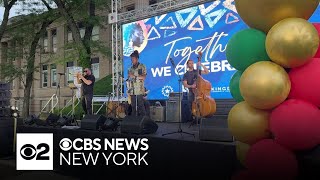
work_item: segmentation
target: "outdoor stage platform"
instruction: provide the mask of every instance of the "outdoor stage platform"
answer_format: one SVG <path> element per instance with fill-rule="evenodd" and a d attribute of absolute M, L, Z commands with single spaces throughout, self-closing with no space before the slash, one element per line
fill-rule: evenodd
<path fill-rule="evenodd" d="M 90 167 L 86 166 L 59 166 L 57 156 L 59 149 L 54 150 L 55 155 L 54 168 L 57 172 L 70 176 L 80 178 L 91 178 L 98 176 L 109 178 L 111 177 L 118 178 L 130 177 L 130 179 L 142 178 L 155 179 L 163 178 L 168 179 L 178 178 L 180 179 L 184 177 L 188 178 L 197 178 L 224 179 L 230 179 L 232 175 L 241 167 L 237 160 L 235 146 L 235 142 L 209 141 L 201 141 L 199 138 L 199 124 L 190 126 L 190 122 L 185 123 L 181 123 L 182 131 L 196 135 L 194 136 L 182 133 L 177 133 L 163 136 L 163 134 L 178 131 L 179 123 L 172 123 L 158 122 L 158 129 L 155 133 L 143 135 L 122 134 L 119 130 L 115 131 L 100 131 L 77 129 L 72 130 L 49 126 L 38 126 L 34 125 L 30 126 L 23 125 L 18 127 L 17 132 L 22 133 L 54 133 L 54 147 L 58 148 L 59 141 L 63 138 L 68 138 L 72 139 L 77 138 L 111 138 L 118 137 L 131 138 L 144 137 L 148 138 L 149 149 L 148 151 L 148 166 L 107 166 L 102 164 Z"/>

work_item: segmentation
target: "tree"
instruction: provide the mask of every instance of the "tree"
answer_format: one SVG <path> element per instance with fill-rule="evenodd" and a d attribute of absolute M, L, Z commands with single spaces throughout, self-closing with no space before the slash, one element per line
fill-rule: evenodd
<path fill-rule="evenodd" d="M 46 28 L 59 17 L 58 13 L 52 9 L 46 1 L 42 0 L 48 11 L 40 14 L 30 14 L 15 22 L 9 27 L 7 32 L 12 39 L 10 40 L 13 42 L 19 42 L 18 45 L 23 51 L 17 51 L 15 49 L 7 50 L 10 52 L 16 52 L 14 53 L 9 53 L 8 60 L 10 61 L 1 65 L 1 73 L 6 77 L 8 81 L 18 78 L 23 83 L 24 89 L 23 104 L 22 117 L 26 117 L 29 116 L 29 112 L 31 91 L 32 86 L 34 78 L 34 72 L 38 70 L 38 66 L 35 66 L 35 57 L 37 52 L 39 39 L 45 36 Z M 18 67 L 11 61 L 17 57 L 21 57 L 25 57 L 25 63 L 22 67 Z M 9 47 L 11 48 L 17 48 L 16 47 Z"/>
<path fill-rule="evenodd" d="M 77 47 L 76 48 L 78 55 L 78 62 L 79 66 L 86 67 L 90 67 L 90 61 L 92 52 L 95 47 L 99 51 L 103 53 L 103 50 L 107 54 L 111 54 L 109 50 L 101 45 L 91 41 L 92 32 L 94 25 L 101 25 L 102 23 L 101 17 L 96 15 L 96 10 L 100 8 L 100 7 L 105 8 L 108 4 L 109 0 L 72 0 L 68 1 L 60 0 L 54 0 L 57 6 L 60 13 L 66 21 L 72 33 L 74 41 L 73 47 Z M 83 38 L 81 38 L 80 30 L 77 21 L 81 21 L 85 28 L 85 32 Z"/>
<path fill-rule="evenodd" d="M 8 23 L 10 11 L 13 6 L 17 1 L 18 0 L 0 0 L 0 4 L 3 4 L 4 8 L 4 12 L 2 21 L 0 27 L 0 40 L 1 40 L 6 29 Z"/>
<path fill-rule="evenodd" d="M 12 47 L 8 48 L 8 62 L 1 64 L 1 74 L 5 76 L 8 82 L 18 78 L 23 84 L 24 91 L 22 116 L 25 117 L 29 116 L 29 110 L 31 95 L 31 90 L 34 78 L 34 72 L 39 70 L 39 66 L 35 63 L 35 59 L 39 46 L 38 41 L 43 38 L 46 32 L 46 28 L 53 22 L 59 18 L 64 17 L 60 20 L 65 20 L 72 31 L 74 42 L 66 46 L 72 46 L 77 54 L 75 56 L 71 53 L 73 61 L 77 57 L 79 57 L 79 65 L 89 68 L 91 53 L 97 51 L 105 55 L 110 54 L 110 50 L 105 47 L 106 42 L 101 46 L 102 42 L 91 41 L 92 30 L 95 25 L 101 25 L 103 22 L 99 16 L 96 16 L 96 6 L 102 7 L 107 0 L 88 0 L 84 1 L 80 0 L 69 0 L 71 1 L 54 0 L 60 6 L 56 9 L 52 9 L 49 3 L 51 0 L 36 1 L 47 7 L 46 11 L 41 12 L 34 10 L 36 4 L 28 4 L 24 7 L 30 8 L 30 14 L 21 17 L 22 19 L 17 18 L 17 22 L 14 22 L 8 27 L 6 32 L 14 43 L 22 47 L 23 50 L 18 50 Z M 83 38 L 81 38 L 80 29 L 77 23 L 81 20 L 85 28 L 85 33 Z M 17 58 L 25 59 L 25 63 L 17 67 L 13 60 Z M 47 60 L 57 59 L 58 54 L 51 54 L 52 57 Z M 24 3 L 30 3 L 30 2 L 23 0 L 18 0 Z M 82 13 L 84 10 L 89 13 Z"/>

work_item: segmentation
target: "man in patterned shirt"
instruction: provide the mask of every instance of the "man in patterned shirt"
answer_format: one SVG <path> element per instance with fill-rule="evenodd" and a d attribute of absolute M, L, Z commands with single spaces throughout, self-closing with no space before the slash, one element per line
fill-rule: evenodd
<path fill-rule="evenodd" d="M 144 83 L 146 76 L 146 66 L 139 62 L 139 53 L 136 49 L 130 56 L 131 57 L 132 65 L 129 69 L 128 74 L 129 78 L 130 88 L 129 87 L 128 92 L 129 94 L 131 99 L 132 111 L 131 115 L 136 116 L 138 115 L 138 109 L 139 111 L 139 115 L 144 116 L 146 115 L 146 108 L 145 110 L 143 95 L 144 97 L 145 91 Z"/>

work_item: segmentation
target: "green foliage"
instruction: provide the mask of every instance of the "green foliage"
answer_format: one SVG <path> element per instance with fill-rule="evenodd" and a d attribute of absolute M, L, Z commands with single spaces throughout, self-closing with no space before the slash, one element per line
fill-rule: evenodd
<path fill-rule="evenodd" d="M 110 92 L 112 92 L 112 75 L 109 75 L 105 77 L 96 82 L 94 86 L 94 95 L 106 95 Z"/>
<path fill-rule="evenodd" d="M 80 103 L 76 106 L 75 107 L 74 111 L 74 115 L 75 119 L 79 120 L 83 118 L 84 114 L 84 112 L 81 104 L 81 100 L 80 99 Z M 62 110 L 62 116 L 67 116 L 68 114 L 71 115 L 72 113 L 72 105 L 69 106 Z M 106 115 L 106 106 L 104 105 L 98 113 L 99 114 Z M 97 104 L 93 106 L 93 111 L 96 112 L 97 112 L 100 107 L 102 104 L 97 105 Z M 60 109 L 59 111 L 58 109 L 54 111 L 54 114 L 59 115 L 60 111 Z M 76 105 L 76 103 L 77 105 L 78 100 L 76 100 L 75 105 Z"/>
<path fill-rule="evenodd" d="M 31 43 L 36 37 L 36 33 L 40 30 L 42 21 L 48 21 L 51 19 L 57 18 L 56 14 L 51 12 L 47 12 L 42 14 L 35 14 L 35 13 L 25 16 L 14 17 L 16 18 L 11 25 L 7 27 L 7 35 L 11 38 L 10 43 L 7 49 L 5 54 L 6 58 L 6 62 L 3 62 L 0 67 L 1 76 L 6 79 L 7 82 L 11 82 L 15 79 L 19 79 L 23 83 L 25 84 L 25 77 L 28 72 L 38 72 L 41 64 L 34 65 L 34 67 L 28 67 L 29 63 L 33 59 L 33 55 L 28 54 L 32 51 L 31 47 Z M 40 62 L 43 63 L 47 63 L 51 58 L 49 53 L 47 60 Z M 16 60 L 22 60 L 21 66 L 17 66 Z M 41 33 L 39 38 L 44 37 L 45 33 Z M 40 49 L 40 46 L 36 47 Z"/>
<path fill-rule="evenodd" d="M 62 13 L 62 19 L 66 20 L 67 23 L 71 30 L 74 39 L 74 43 L 66 44 L 65 48 L 77 52 L 72 52 L 73 56 L 71 57 L 60 57 L 58 62 L 67 62 L 71 59 L 77 61 L 79 66 L 85 68 L 90 66 L 91 55 L 94 53 L 100 53 L 106 56 L 111 55 L 110 50 L 106 47 L 107 43 L 105 42 L 93 42 L 90 37 L 91 37 L 92 33 L 91 31 L 94 26 L 102 27 L 106 22 L 106 17 L 102 15 L 97 13 L 97 11 L 105 10 L 110 9 L 107 4 L 110 4 L 110 0 L 89 0 L 91 1 L 75 0 L 62 1 L 60 0 L 53 0 L 56 4 L 60 12 L 68 12 L 66 13 Z M 80 37 L 80 29 L 79 25 L 85 29 L 85 36 L 80 39 L 77 37 Z M 78 30 L 74 30 L 75 27 Z"/>

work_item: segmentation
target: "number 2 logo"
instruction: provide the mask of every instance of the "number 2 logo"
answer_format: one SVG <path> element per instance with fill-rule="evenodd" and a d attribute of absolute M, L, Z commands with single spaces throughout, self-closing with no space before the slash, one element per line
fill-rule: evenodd
<path fill-rule="evenodd" d="M 41 143 L 36 147 L 30 144 L 26 144 L 21 147 L 20 152 L 21 157 L 26 160 L 31 160 L 35 158 L 36 156 L 36 160 L 49 160 L 49 156 L 45 154 L 47 154 L 49 152 L 50 148 L 48 144 L 44 143 Z"/>

